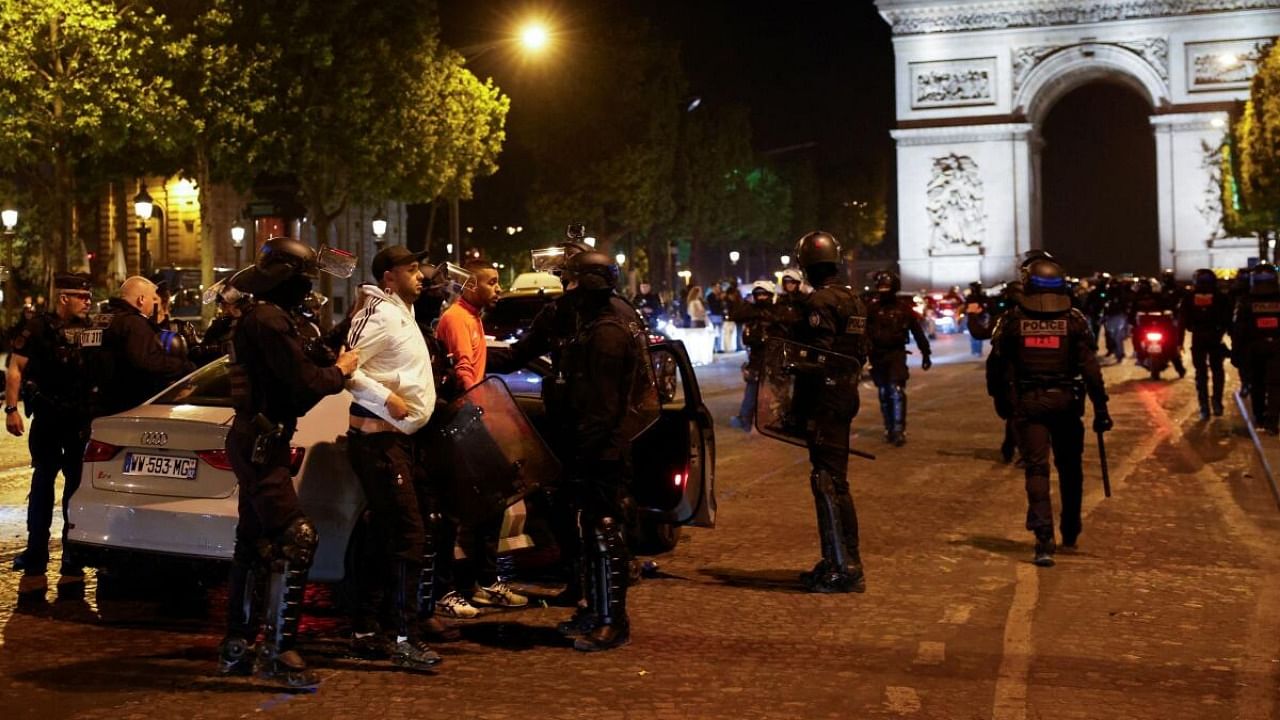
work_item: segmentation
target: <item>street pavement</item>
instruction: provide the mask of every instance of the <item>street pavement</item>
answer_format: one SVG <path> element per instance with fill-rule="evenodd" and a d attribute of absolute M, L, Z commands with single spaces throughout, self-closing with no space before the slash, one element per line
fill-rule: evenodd
<path fill-rule="evenodd" d="M 342 656 L 342 621 L 318 591 L 309 606 L 303 649 L 325 680 L 316 694 L 289 694 L 246 680 L 211 676 L 220 631 L 223 596 L 164 591 L 177 577 L 154 578 L 143 588 L 107 588 L 91 574 L 85 598 L 17 606 L 17 573 L 0 572 L 0 710 L 5 718 L 149 718 L 328 717 L 631 718 L 1161 718 L 1277 718 L 1280 690 L 1280 518 L 1238 415 L 1199 422 L 1191 378 L 1152 381 L 1131 364 L 1104 367 L 1117 429 L 1107 436 L 1114 497 L 1103 499 L 1095 444 L 1087 446 L 1084 530 L 1077 553 L 1059 553 L 1056 568 L 1032 566 L 1021 470 L 1000 461 L 1001 426 L 985 394 L 982 365 L 969 357 L 966 336 L 940 338 L 933 370 L 912 372 L 907 446 L 885 446 L 873 386 L 863 384 L 857 443 L 877 460 L 851 459 L 850 472 L 861 525 L 868 591 L 854 596 L 803 593 L 796 577 L 819 557 L 805 450 L 728 427 L 741 396 L 740 355 L 722 356 L 698 372 L 717 429 L 718 528 L 685 530 L 679 546 L 630 595 L 634 640 L 627 648 L 591 656 L 572 652 L 553 630 L 569 611 L 546 607 L 491 613 L 464 624 L 465 642 L 437 647 L 446 660 L 434 673 L 414 673 Z M 25 442 L 1 440 L 0 557 L 5 567 L 22 546 Z"/>

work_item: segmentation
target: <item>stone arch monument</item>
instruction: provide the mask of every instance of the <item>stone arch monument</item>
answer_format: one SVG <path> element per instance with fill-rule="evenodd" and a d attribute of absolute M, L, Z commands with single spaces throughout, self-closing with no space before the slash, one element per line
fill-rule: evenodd
<path fill-rule="evenodd" d="M 1231 104 L 1248 96 L 1249 83 L 1264 47 L 1280 32 L 1280 0 L 878 0 L 879 11 L 892 27 L 895 55 L 897 128 L 890 132 L 897 145 L 899 257 L 905 287 L 962 285 L 977 278 L 989 283 L 1013 278 L 1022 252 L 1041 247 L 1040 127 L 1057 101 L 1073 90 L 1098 79 L 1127 85 L 1149 102 L 1155 146 L 1160 264 L 1188 277 L 1196 267 L 1240 267 L 1257 251 L 1254 238 L 1228 238 L 1222 228 L 1218 159 Z"/>

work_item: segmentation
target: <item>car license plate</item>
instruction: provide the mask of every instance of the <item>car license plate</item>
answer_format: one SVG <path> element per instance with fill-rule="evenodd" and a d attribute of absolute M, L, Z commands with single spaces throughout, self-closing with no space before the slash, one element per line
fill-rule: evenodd
<path fill-rule="evenodd" d="M 1161 344 L 1156 343 L 1149 345 L 1147 349 L 1149 353 L 1154 354 L 1161 353 L 1163 349 Z"/>
<path fill-rule="evenodd" d="M 128 453 L 125 457 L 122 474 L 127 475 L 153 476 L 183 479 L 195 479 L 198 461 L 194 458 L 189 458 Z"/>

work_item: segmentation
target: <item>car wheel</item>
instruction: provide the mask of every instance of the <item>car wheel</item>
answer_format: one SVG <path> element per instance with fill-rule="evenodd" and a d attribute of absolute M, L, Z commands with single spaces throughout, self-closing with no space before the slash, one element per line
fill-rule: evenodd
<path fill-rule="evenodd" d="M 675 549 L 681 535 L 682 527 L 671 522 L 655 518 L 646 518 L 641 520 L 639 531 L 639 552 L 646 554 L 659 554 L 669 552 Z"/>

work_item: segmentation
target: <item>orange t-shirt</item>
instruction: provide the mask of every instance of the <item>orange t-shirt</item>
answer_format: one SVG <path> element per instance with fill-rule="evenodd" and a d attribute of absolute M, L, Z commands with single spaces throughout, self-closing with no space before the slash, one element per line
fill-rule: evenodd
<path fill-rule="evenodd" d="M 445 311 L 437 324 L 436 337 L 454 358 L 454 371 L 464 391 L 484 380 L 487 355 L 487 349 L 484 332 L 479 310 L 460 297 L 457 302 Z"/>

